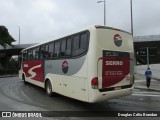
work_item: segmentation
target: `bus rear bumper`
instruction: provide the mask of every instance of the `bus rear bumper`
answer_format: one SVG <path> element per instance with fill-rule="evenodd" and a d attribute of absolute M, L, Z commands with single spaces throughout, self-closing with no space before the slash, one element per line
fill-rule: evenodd
<path fill-rule="evenodd" d="M 117 90 L 104 92 L 101 92 L 97 90 L 96 95 L 94 96 L 90 96 L 89 102 L 93 103 L 98 102 L 100 102 L 108 100 L 117 98 L 131 95 L 133 92 L 134 86 L 132 86 L 132 87 L 124 89 Z"/>

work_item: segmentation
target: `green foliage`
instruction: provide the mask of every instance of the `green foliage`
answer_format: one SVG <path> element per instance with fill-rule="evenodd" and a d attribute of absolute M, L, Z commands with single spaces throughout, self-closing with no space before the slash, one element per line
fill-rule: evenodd
<path fill-rule="evenodd" d="M 9 34 L 8 30 L 5 26 L 1 26 L 0 24 L 0 45 L 4 47 L 6 47 L 6 45 L 12 46 L 11 45 L 13 44 L 11 43 L 15 41 L 13 37 Z"/>

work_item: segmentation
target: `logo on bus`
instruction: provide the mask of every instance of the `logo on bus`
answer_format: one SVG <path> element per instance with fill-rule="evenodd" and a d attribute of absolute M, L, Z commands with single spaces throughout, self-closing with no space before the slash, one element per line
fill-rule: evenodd
<path fill-rule="evenodd" d="M 69 65 L 68 67 L 68 62 L 67 61 L 63 61 L 62 66 L 62 70 L 65 75 L 68 71 Z"/>
<path fill-rule="evenodd" d="M 122 39 L 120 35 L 118 34 L 117 33 L 114 37 L 114 42 L 117 47 L 120 47 L 122 44 Z"/>
<path fill-rule="evenodd" d="M 117 65 L 122 66 L 123 65 L 123 61 L 106 61 L 106 65 L 115 65 L 116 66 Z"/>

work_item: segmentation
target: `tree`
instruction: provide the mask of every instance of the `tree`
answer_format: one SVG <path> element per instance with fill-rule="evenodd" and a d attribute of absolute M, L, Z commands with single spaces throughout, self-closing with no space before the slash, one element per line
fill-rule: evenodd
<path fill-rule="evenodd" d="M 15 42 L 14 38 L 9 34 L 8 30 L 5 26 L 1 26 L 0 24 L 0 45 L 4 47 L 5 49 L 6 45 L 7 45 L 11 46 L 13 41 L 14 42 Z"/>

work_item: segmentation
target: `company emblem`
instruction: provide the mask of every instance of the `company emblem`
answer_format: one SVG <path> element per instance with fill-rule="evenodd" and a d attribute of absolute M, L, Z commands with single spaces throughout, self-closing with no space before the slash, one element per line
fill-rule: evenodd
<path fill-rule="evenodd" d="M 122 39 L 120 35 L 118 34 L 117 33 L 114 37 L 114 42 L 117 47 L 120 47 L 122 44 Z"/>
<path fill-rule="evenodd" d="M 36 71 L 35 73 L 36 69 L 41 68 L 42 65 L 41 64 L 36 66 L 35 66 L 29 69 L 28 72 L 31 76 L 27 78 L 33 79 L 37 74 Z M 35 71 L 34 71 L 34 70 L 35 70 Z"/>
<path fill-rule="evenodd" d="M 67 61 L 63 61 L 62 66 L 62 70 L 65 75 L 68 71 L 69 65 L 68 67 L 68 62 Z"/>

